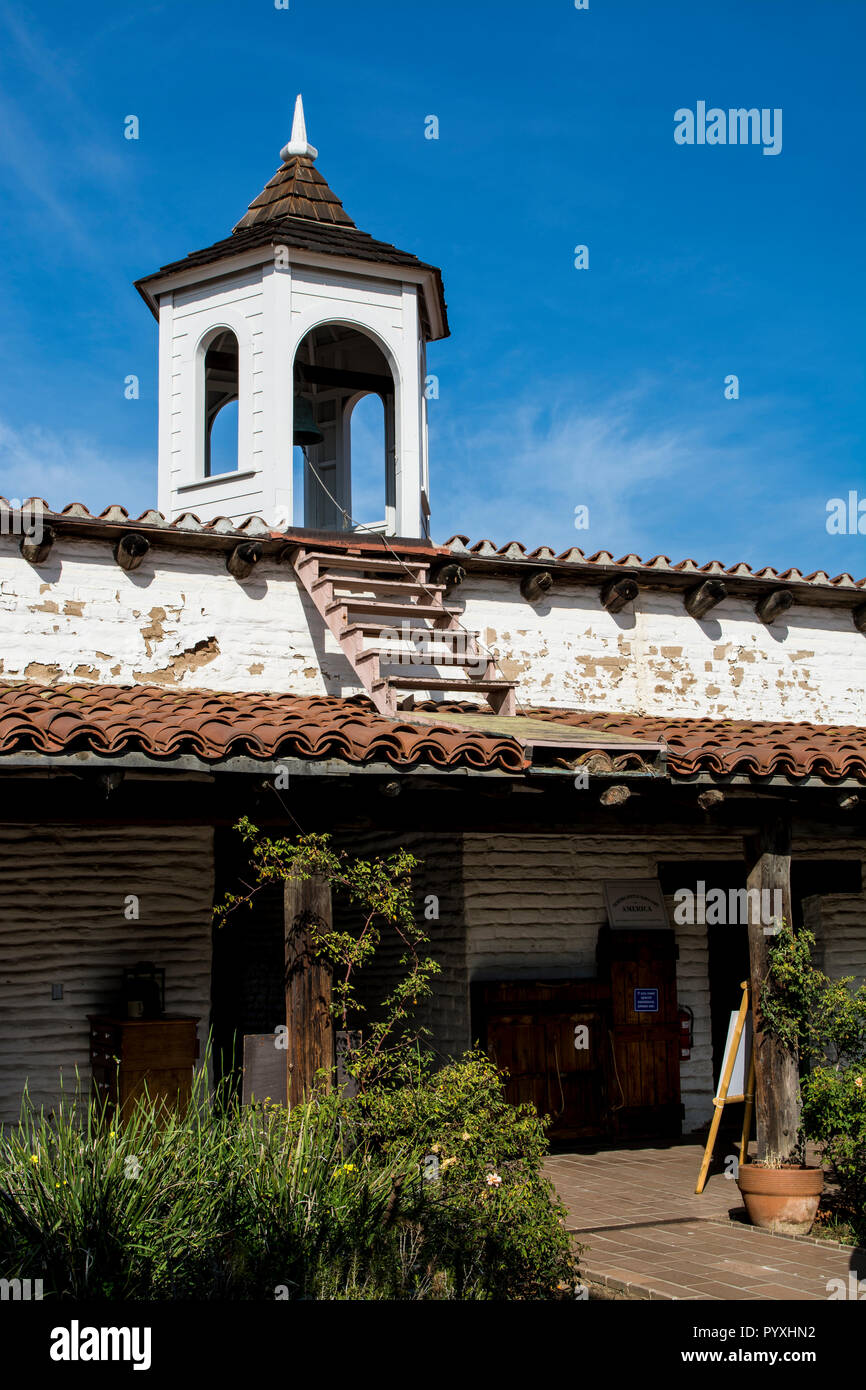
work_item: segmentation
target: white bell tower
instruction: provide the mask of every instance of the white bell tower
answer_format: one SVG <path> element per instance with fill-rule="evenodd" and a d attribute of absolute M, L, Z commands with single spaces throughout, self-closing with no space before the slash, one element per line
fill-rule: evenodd
<path fill-rule="evenodd" d="M 410 538 L 429 535 L 429 490 L 426 397 L 426 343 L 449 335 L 440 270 L 359 230 L 315 166 L 317 151 L 307 140 L 302 100 L 297 96 L 291 140 L 281 150 L 282 165 L 228 237 L 137 282 L 137 287 L 159 321 L 159 508 L 170 520 L 192 511 L 204 522 L 224 517 L 237 524 L 252 514 L 273 526 L 349 532 L 357 526 Z M 381 474 L 353 488 L 352 462 L 353 413 L 360 399 L 371 394 L 382 401 Z M 295 470 L 303 480 L 303 489 L 292 488 Z"/>

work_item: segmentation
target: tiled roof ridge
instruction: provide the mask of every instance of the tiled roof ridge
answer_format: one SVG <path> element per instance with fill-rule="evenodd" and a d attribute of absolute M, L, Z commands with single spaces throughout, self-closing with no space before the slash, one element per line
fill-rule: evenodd
<path fill-rule="evenodd" d="M 632 552 L 616 559 L 613 552 L 600 549 L 589 555 L 578 547 L 572 546 L 557 554 L 551 547 L 543 546 L 530 550 L 519 541 L 510 541 L 498 547 L 487 538 L 472 543 L 466 535 L 454 534 L 443 543 L 454 555 L 485 559 L 529 560 L 547 564 L 601 565 L 631 570 L 709 575 L 814 584 L 839 588 L 866 588 L 866 576 L 856 580 L 846 571 L 832 578 L 827 571 L 816 570 L 806 574 L 794 567 L 779 571 L 770 566 L 752 567 L 744 560 L 728 566 L 716 559 L 701 563 L 689 558 L 673 563 L 667 555 L 659 554 L 645 560 Z"/>
<path fill-rule="evenodd" d="M 471 544 L 468 537 L 456 534 L 440 545 L 428 544 L 430 549 L 475 559 L 527 560 L 546 565 L 611 567 L 642 572 L 725 576 L 730 579 L 746 579 L 806 584 L 838 590 L 866 590 L 866 577 L 855 580 L 847 571 L 830 578 L 828 571 L 818 570 L 805 574 L 795 567 L 780 571 L 768 566 L 753 567 L 742 561 L 727 567 L 716 559 L 702 564 L 690 559 L 674 562 L 663 554 L 644 560 L 631 553 L 616 560 L 611 551 L 599 550 L 588 556 L 576 546 L 556 554 L 552 548 L 543 546 L 530 551 L 521 542 L 511 541 L 497 548 L 492 541 L 484 539 Z M 95 515 L 81 502 L 72 502 L 56 512 L 42 498 L 27 498 L 21 506 L 40 505 L 47 519 L 66 519 L 117 524 L 154 526 L 177 533 L 200 533 L 264 539 L 293 539 L 292 533 L 275 530 L 260 517 L 253 514 L 236 524 L 223 515 L 203 523 L 194 512 L 186 512 L 169 522 L 163 513 L 151 507 L 134 518 L 120 504 L 112 504 Z M 345 546 L 356 548 L 360 542 L 354 534 L 345 538 Z M 0 512 L 11 507 L 10 501 L 0 495 Z"/>

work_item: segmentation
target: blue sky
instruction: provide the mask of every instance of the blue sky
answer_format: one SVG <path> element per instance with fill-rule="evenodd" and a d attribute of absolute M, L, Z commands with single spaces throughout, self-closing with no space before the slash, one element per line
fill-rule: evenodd
<path fill-rule="evenodd" d="M 853 490 L 866 499 L 864 198 L 866 5 L 860 0 L 731 0 L 723 6 L 678 0 L 593 0 L 580 12 L 571 0 L 417 4 L 385 0 L 291 0 L 287 12 L 264 0 L 247 3 L 0 5 L 0 493 L 139 510 L 156 502 L 156 327 L 131 281 L 226 234 L 277 167 L 300 89 L 320 168 L 361 228 L 443 267 L 453 336 L 431 347 L 430 369 L 440 377 L 440 400 L 431 403 L 433 533 L 597 549 L 866 573 L 866 536 L 827 535 L 826 500 Z M 766 157 L 760 147 L 676 145 L 673 112 L 697 105 L 783 109 L 783 151 Z M 139 375 L 141 399 L 124 400 L 123 379 Z M 122 138 L 127 114 L 140 117 L 140 140 Z M 423 138 L 426 115 L 439 116 L 439 141 Z M 574 269 L 575 245 L 589 246 L 589 270 Z M 576 506 L 589 506 L 590 529 L 574 530 Z M 739 376 L 739 400 L 724 399 L 727 375 Z"/>

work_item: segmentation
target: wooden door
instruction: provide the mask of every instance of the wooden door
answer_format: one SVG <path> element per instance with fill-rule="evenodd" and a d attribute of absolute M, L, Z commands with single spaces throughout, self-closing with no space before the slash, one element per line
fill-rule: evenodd
<path fill-rule="evenodd" d="M 489 985 L 482 1033 L 488 1053 L 506 1076 L 506 1095 L 511 1104 L 530 1103 L 539 1115 L 551 1117 L 550 1136 L 558 1141 L 601 1135 L 608 1130 L 607 1107 L 610 1084 L 608 1063 L 610 1052 L 606 1005 L 596 1000 L 580 1001 L 580 984 L 587 993 L 595 993 L 594 982 L 578 982 L 577 987 L 557 983 L 514 986 L 513 993 L 523 996 L 509 1007 L 502 997 L 508 990 L 508 985 Z"/>
<path fill-rule="evenodd" d="M 615 1066 L 612 1102 L 619 1132 L 630 1137 L 676 1137 L 681 1131 L 679 1032 L 677 1017 L 676 971 L 677 950 L 673 931 L 612 931 L 606 927 L 599 933 L 598 962 L 609 971 L 613 1050 Z"/>

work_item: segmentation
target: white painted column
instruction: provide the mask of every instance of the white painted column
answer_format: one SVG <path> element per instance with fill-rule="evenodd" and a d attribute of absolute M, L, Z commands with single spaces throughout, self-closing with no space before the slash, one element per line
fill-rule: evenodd
<path fill-rule="evenodd" d="M 263 396 L 265 420 L 265 454 L 263 488 L 266 521 L 272 526 L 281 528 L 303 523 L 294 515 L 293 474 L 293 362 L 296 345 L 292 327 L 292 264 L 284 264 L 286 252 L 281 251 L 280 260 L 265 268 L 263 276 L 265 356 L 263 371 Z"/>
<path fill-rule="evenodd" d="M 420 511 L 421 467 L 420 414 L 418 404 L 418 365 L 417 346 L 419 334 L 417 297 L 417 286 L 404 283 L 402 297 L 402 333 L 399 342 L 394 344 L 399 354 L 400 379 L 399 394 L 398 448 L 396 466 L 397 534 L 414 538 L 422 534 Z"/>
<path fill-rule="evenodd" d="M 169 293 L 159 296 L 158 345 L 158 508 L 167 519 L 171 516 L 173 479 L 173 433 L 175 428 L 173 390 L 174 350 L 173 321 L 173 295 Z"/>

